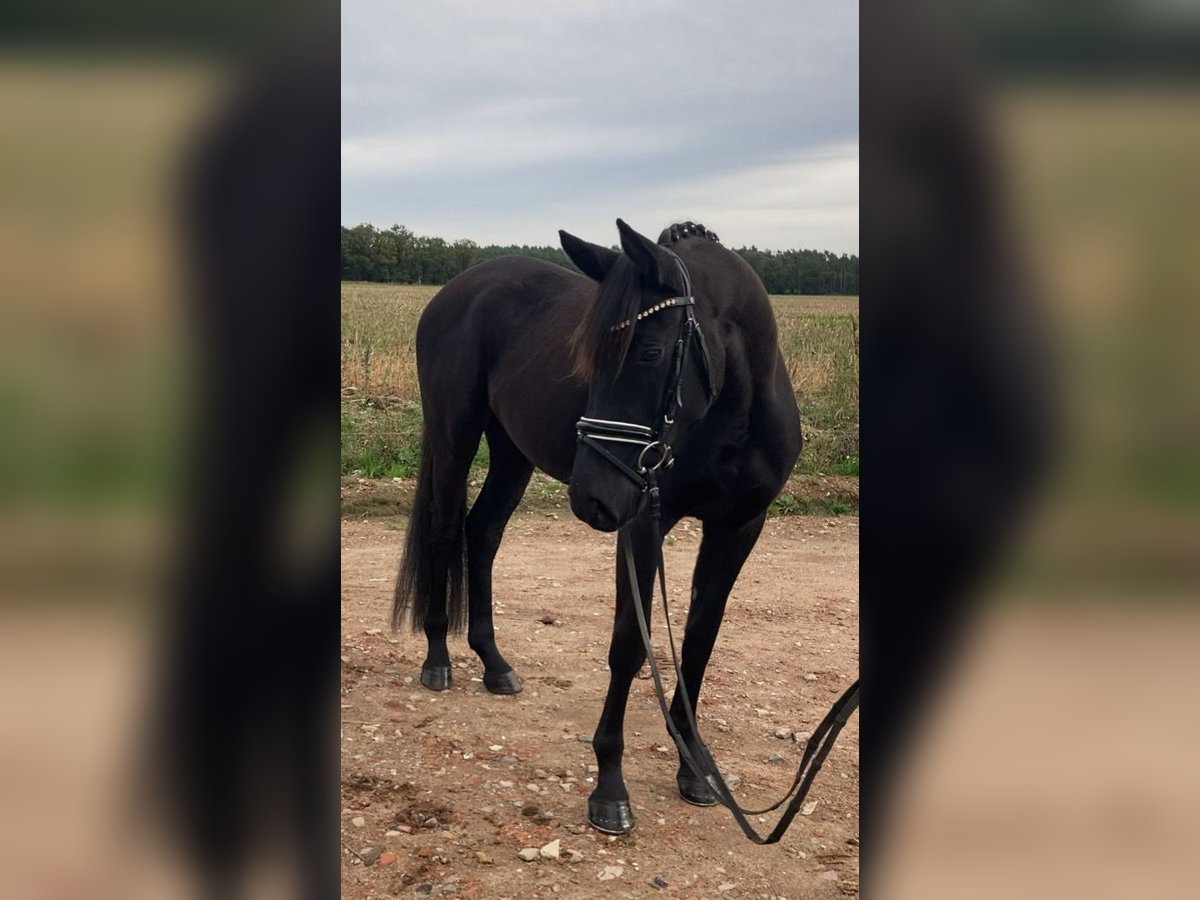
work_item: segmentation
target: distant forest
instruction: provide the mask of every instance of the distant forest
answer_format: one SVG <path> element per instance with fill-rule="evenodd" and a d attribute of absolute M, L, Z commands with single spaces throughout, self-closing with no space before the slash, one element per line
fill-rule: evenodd
<path fill-rule="evenodd" d="M 448 242 L 441 238 L 416 235 L 398 224 L 386 230 L 364 224 L 341 230 L 341 272 L 343 280 L 422 284 L 442 284 L 476 263 L 506 255 L 524 255 L 546 260 L 572 270 L 578 271 L 559 247 L 505 246 L 480 246 L 469 240 Z M 859 256 L 805 249 L 778 251 L 760 250 L 752 246 L 732 249 L 750 264 L 771 294 L 827 294 L 859 295 Z"/>

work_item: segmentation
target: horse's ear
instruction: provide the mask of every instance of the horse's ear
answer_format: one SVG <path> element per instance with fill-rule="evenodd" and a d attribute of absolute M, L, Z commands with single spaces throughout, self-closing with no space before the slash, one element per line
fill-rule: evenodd
<path fill-rule="evenodd" d="M 620 255 L 617 251 L 587 242 L 560 229 L 559 234 L 562 248 L 573 263 L 587 276 L 598 282 L 602 282 Z"/>
<path fill-rule="evenodd" d="M 616 222 L 620 234 L 622 250 L 635 264 L 641 273 L 651 281 L 667 289 L 679 291 L 683 289 L 678 273 L 678 264 L 675 256 L 659 245 L 635 231 L 622 220 L 618 218 Z"/>

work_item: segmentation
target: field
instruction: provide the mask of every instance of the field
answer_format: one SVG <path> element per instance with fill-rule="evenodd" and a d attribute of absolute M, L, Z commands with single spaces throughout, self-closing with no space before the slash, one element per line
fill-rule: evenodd
<path fill-rule="evenodd" d="M 406 481 L 415 473 L 419 455 L 421 419 L 413 342 L 419 314 L 439 287 L 427 286 L 344 283 L 342 289 L 341 375 L 342 473 L 348 486 L 347 511 L 379 512 L 406 505 Z M 859 461 L 858 410 L 858 298 L 849 297 L 774 296 L 772 300 L 780 329 L 780 342 L 800 407 L 806 444 L 789 486 L 775 505 L 775 513 L 856 514 Z M 558 505 L 562 487 L 538 474 L 525 500 L 527 506 L 545 502 Z M 478 475 L 486 465 L 486 441 L 476 461 Z"/>

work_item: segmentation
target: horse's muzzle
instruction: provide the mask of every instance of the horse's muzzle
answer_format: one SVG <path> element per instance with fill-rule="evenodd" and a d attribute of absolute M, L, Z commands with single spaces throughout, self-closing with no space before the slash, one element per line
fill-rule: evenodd
<path fill-rule="evenodd" d="M 572 513 L 579 519 L 593 529 L 603 532 L 614 532 L 624 523 L 603 501 L 590 497 L 583 497 L 574 490 L 569 490 L 569 496 Z"/>

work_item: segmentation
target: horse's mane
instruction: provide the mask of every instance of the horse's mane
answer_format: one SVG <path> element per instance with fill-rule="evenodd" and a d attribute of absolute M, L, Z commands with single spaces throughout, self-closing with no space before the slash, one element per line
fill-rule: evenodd
<path fill-rule="evenodd" d="M 603 362 L 615 359 L 619 368 L 623 362 L 632 341 L 634 325 L 614 331 L 614 326 L 624 321 L 634 319 L 640 310 L 639 272 L 633 262 L 623 255 L 617 258 L 603 282 L 594 300 L 572 335 L 573 375 L 583 381 L 590 381 Z"/>
<path fill-rule="evenodd" d="M 631 261 L 623 255 L 617 259 L 588 310 L 571 337 L 573 364 L 572 374 L 584 382 L 590 380 L 603 363 L 614 360 L 618 371 L 622 366 L 633 337 L 641 295 L 637 270 Z M 717 235 L 698 223 L 686 222 L 674 224 L 663 230 L 658 239 L 658 245 L 666 246 L 695 236 L 719 243 Z M 631 324 L 619 330 L 613 328 L 628 320 Z"/>

